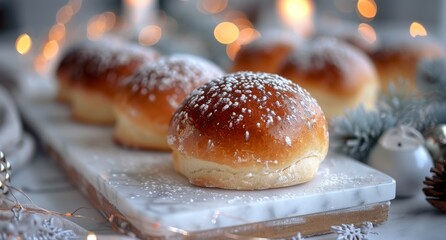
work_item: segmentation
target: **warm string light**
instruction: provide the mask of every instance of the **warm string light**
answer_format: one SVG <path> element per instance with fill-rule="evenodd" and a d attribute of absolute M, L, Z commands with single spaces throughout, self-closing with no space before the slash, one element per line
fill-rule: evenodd
<path fill-rule="evenodd" d="M 276 8 L 278 12 L 281 21 L 292 30 L 300 35 L 305 36 L 309 35 L 311 33 L 313 26 L 312 15 L 313 17 L 314 7 L 312 0 L 277 0 L 276 3 Z"/>
<path fill-rule="evenodd" d="M 82 5 L 82 0 L 70 0 L 68 4 L 68 5 L 72 7 L 73 13 L 74 14 L 76 14 L 80 9 Z"/>
<path fill-rule="evenodd" d="M 413 38 L 418 37 L 423 37 L 428 35 L 427 31 L 423 25 L 418 22 L 412 22 L 409 29 L 410 34 Z"/>
<path fill-rule="evenodd" d="M 214 36 L 217 41 L 222 44 L 226 45 L 226 54 L 230 60 L 234 60 L 237 53 L 240 49 L 242 45 L 248 44 L 257 38 L 260 37 L 260 33 L 254 28 L 251 22 L 244 13 L 235 11 L 231 11 L 226 14 L 224 18 L 225 20 L 217 25 L 214 29 Z"/>
<path fill-rule="evenodd" d="M 66 5 L 62 7 L 61 7 L 58 11 L 56 15 L 56 22 L 58 23 L 65 24 L 69 22 L 74 14 L 75 13 L 72 6 L 70 5 Z"/>
<path fill-rule="evenodd" d="M 16 40 L 16 44 L 15 44 L 17 52 L 22 55 L 24 55 L 28 53 L 32 47 L 32 40 L 30 36 L 28 34 L 24 33 L 19 36 L 18 37 Z"/>
<path fill-rule="evenodd" d="M 89 21 L 87 27 L 87 37 L 91 40 L 96 40 L 100 38 L 107 32 L 111 30 L 112 30 L 115 25 L 116 21 L 116 17 L 114 13 L 110 12 L 104 12 L 106 13 L 99 14 L 92 17 Z"/>
<path fill-rule="evenodd" d="M 44 45 L 42 53 L 44 58 L 48 60 L 50 60 L 56 56 L 59 50 L 59 46 L 58 42 L 54 40 L 50 40 Z"/>
<path fill-rule="evenodd" d="M 234 60 L 237 54 L 241 47 L 239 43 L 238 42 L 234 42 L 232 43 L 227 45 L 226 48 L 226 53 L 230 60 Z"/>
<path fill-rule="evenodd" d="M 377 12 L 377 6 L 375 1 L 373 0 L 359 0 L 357 3 L 357 9 L 360 16 L 367 19 L 372 19 L 376 16 Z"/>
<path fill-rule="evenodd" d="M 66 30 L 65 25 L 60 23 L 56 23 L 56 24 L 52 26 L 49 32 L 48 39 L 50 40 L 61 41 L 64 39 Z"/>
<path fill-rule="evenodd" d="M 226 9 L 228 2 L 228 0 L 202 0 L 198 2 L 198 9 L 203 12 L 209 14 L 214 14 L 219 13 Z"/>
<path fill-rule="evenodd" d="M 34 60 L 34 67 L 35 71 L 41 74 L 43 74 L 48 71 L 47 60 L 42 56 L 44 55 L 40 54 Z"/>
<path fill-rule="evenodd" d="M 310 1 L 308 0 L 280 0 L 277 2 L 279 11 L 281 14 L 280 16 L 282 17 L 283 21 L 291 25 L 295 24 L 301 20 L 308 17 L 309 16 L 311 12 L 313 7 Z"/>
<path fill-rule="evenodd" d="M 358 27 L 358 31 L 359 33 L 363 38 L 371 43 L 372 43 L 376 42 L 377 38 L 377 35 L 373 27 L 370 25 L 366 23 L 360 23 Z"/>
<path fill-rule="evenodd" d="M 87 236 L 86 240 L 97 240 L 97 237 L 95 233 L 91 232 L 89 232 Z"/>
<path fill-rule="evenodd" d="M 239 30 L 237 26 L 234 23 L 230 22 L 221 22 L 215 27 L 214 31 L 214 35 L 217 41 L 223 44 L 229 44 L 233 42 L 238 38 L 239 34 Z"/>
<path fill-rule="evenodd" d="M 155 25 L 150 25 L 145 27 L 143 27 L 138 36 L 139 43 L 144 46 L 151 46 L 155 44 L 161 39 L 162 35 L 162 30 L 159 26 Z"/>
<path fill-rule="evenodd" d="M 43 74 L 47 73 L 49 69 L 49 61 L 53 60 L 57 55 L 62 45 L 65 40 L 67 34 L 67 30 L 66 26 L 81 8 L 83 0 L 69 0 L 68 4 L 64 5 L 57 11 L 56 18 L 56 23 L 49 29 L 47 41 L 43 45 L 41 51 L 34 60 L 34 68 L 38 73 Z"/>

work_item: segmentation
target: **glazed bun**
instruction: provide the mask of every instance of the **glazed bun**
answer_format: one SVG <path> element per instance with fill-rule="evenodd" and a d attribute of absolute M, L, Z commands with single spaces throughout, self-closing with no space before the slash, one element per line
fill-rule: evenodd
<path fill-rule="evenodd" d="M 189 94 L 196 88 L 213 79 L 223 75 L 223 71 L 218 67 L 212 63 L 199 57 L 188 55 L 174 55 L 169 57 L 165 57 L 155 62 L 143 65 L 130 79 L 126 87 L 122 89 L 115 102 L 114 111 L 117 120 L 114 133 L 114 139 L 122 145 L 139 148 L 163 150 L 169 150 L 167 143 L 167 132 L 170 120 L 173 114 L 183 100 Z"/>
<path fill-rule="evenodd" d="M 444 50 L 440 44 L 433 39 L 427 37 L 419 38 L 421 37 L 414 38 L 395 36 L 383 35 L 379 43 L 374 51 L 370 55 L 376 67 L 378 72 L 382 90 L 387 91 L 390 82 L 395 82 L 400 80 L 409 81 L 409 86 L 415 87 L 415 82 L 417 65 L 424 59 L 443 58 L 446 56 Z"/>
<path fill-rule="evenodd" d="M 143 63 L 153 61 L 159 57 L 158 52 L 152 49 L 121 43 L 109 43 L 105 42 L 101 45 L 97 44 L 87 50 L 83 50 L 80 54 L 76 55 L 78 65 L 73 66 L 75 71 L 68 82 L 69 86 L 69 96 L 72 107 L 72 115 L 74 119 L 82 122 L 94 124 L 110 124 L 114 123 L 114 117 L 112 107 L 115 94 L 122 85 L 124 80 L 128 77 Z"/>
<path fill-rule="evenodd" d="M 331 38 L 323 38 L 315 40 L 291 55 L 287 60 L 279 74 L 298 84 L 310 92 L 313 97 L 317 100 L 328 119 L 344 114 L 346 109 L 354 108 L 361 104 L 369 108 L 373 107 L 378 93 L 379 83 L 375 69 L 372 63 L 366 55 L 359 50 L 347 44 Z"/>
<path fill-rule="evenodd" d="M 95 47 L 93 43 L 81 42 L 82 43 L 77 43 L 71 46 L 66 50 L 64 51 L 56 69 L 56 78 L 58 86 L 57 89 L 58 89 L 56 99 L 67 104 L 70 100 L 70 96 L 71 82 L 79 77 L 77 76 L 81 71 L 80 66 L 83 66 L 83 61 L 87 60 L 83 56 L 87 55 L 90 51 L 90 48 L 92 51 Z"/>
<path fill-rule="evenodd" d="M 358 49 L 367 54 L 372 52 L 376 46 L 376 40 L 371 37 L 367 38 L 367 35 L 361 35 L 358 29 L 357 24 L 350 24 L 345 22 L 343 23 L 325 23 L 325 25 L 319 29 L 316 34 L 315 39 L 322 38 L 334 38 L 338 40 L 348 44 Z"/>
<path fill-rule="evenodd" d="M 254 71 L 270 73 L 278 73 L 278 71 L 289 54 L 296 49 L 300 41 L 300 40 L 295 37 L 289 36 L 277 37 L 281 35 L 276 35 L 276 37 L 268 36 L 258 39 L 249 44 L 242 46 L 235 57 L 231 71 L 233 72 L 242 71 Z"/>
<path fill-rule="evenodd" d="M 175 170 L 188 178 L 191 183 L 199 186 L 246 190 L 275 188 L 288 186 L 306 182 L 314 177 L 321 162 L 327 154 L 328 144 L 327 122 L 320 107 L 307 91 L 292 82 L 277 75 L 264 73 L 238 72 L 216 79 L 195 90 L 182 104 L 173 117 L 169 129 L 168 143 L 173 150 L 173 162 Z"/>

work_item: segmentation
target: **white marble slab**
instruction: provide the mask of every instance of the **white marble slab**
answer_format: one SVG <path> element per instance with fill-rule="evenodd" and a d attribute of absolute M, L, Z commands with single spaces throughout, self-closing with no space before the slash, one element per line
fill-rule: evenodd
<path fill-rule="evenodd" d="M 199 231 L 316 213 L 353 207 L 387 201 L 395 197 L 395 183 L 393 179 L 352 159 L 331 153 L 322 164 L 314 180 L 305 184 L 279 189 L 256 191 L 235 191 L 201 188 L 190 185 L 186 179 L 174 172 L 171 165 L 170 154 L 129 150 L 116 146 L 112 140 L 112 128 L 83 125 L 70 121 L 68 108 L 50 100 L 25 99 L 21 97 L 19 104 L 22 114 L 44 140 L 48 142 L 65 157 L 66 161 L 79 172 L 122 213 L 126 216 L 131 223 L 145 234 L 157 235 L 166 227 L 188 231 Z"/>

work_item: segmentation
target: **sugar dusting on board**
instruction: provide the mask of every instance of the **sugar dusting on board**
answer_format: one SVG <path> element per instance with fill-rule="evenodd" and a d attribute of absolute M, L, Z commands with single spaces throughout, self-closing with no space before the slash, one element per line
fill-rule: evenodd
<path fill-rule="evenodd" d="M 159 211 L 158 207 L 163 206 L 176 209 L 184 210 L 204 205 L 217 207 L 221 204 L 247 204 L 255 202 L 259 203 L 299 197 L 336 191 L 341 191 L 346 188 L 358 188 L 370 185 L 378 184 L 383 181 L 382 176 L 371 170 L 368 174 L 356 172 L 355 167 L 352 167 L 352 162 L 336 159 L 332 157 L 328 157 L 321 166 L 316 178 L 312 181 L 299 187 L 300 191 L 293 191 L 287 188 L 281 189 L 257 191 L 230 191 L 218 189 L 196 187 L 189 184 L 187 180 L 176 173 L 168 160 L 169 156 L 167 154 L 154 157 L 154 161 L 148 165 L 143 159 L 133 159 L 127 164 L 123 164 L 114 168 L 116 169 L 120 167 L 121 171 L 108 173 L 108 184 L 113 188 L 119 189 L 124 186 L 128 188 L 133 188 L 135 193 L 127 195 L 130 200 L 147 199 L 150 203 L 149 208 L 155 211 Z"/>

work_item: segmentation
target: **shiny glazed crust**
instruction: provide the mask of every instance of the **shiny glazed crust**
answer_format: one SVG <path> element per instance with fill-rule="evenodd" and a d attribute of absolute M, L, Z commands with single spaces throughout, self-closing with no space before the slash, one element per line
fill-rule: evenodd
<path fill-rule="evenodd" d="M 128 84 L 120 92 L 114 103 L 114 109 L 117 120 L 114 137 L 119 144 L 140 148 L 168 150 L 167 142 L 167 132 L 170 120 L 175 111 L 188 94 L 196 88 L 213 79 L 223 75 L 223 71 L 218 67 L 212 63 L 206 60 L 195 56 L 187 55 L 175 55 L 163 58 L 158 61 L 142 66 L 135 75 L 130 78 Z M 150 139 L 154 137 L 156 141 Z"/>
<path fill-rule="evenodd" d="M 158 52 L 152 49 L 138 47 L 122 43 L 116 43 L 104 42 L 103 44 L 95 43 L 83 43 L 72 48 L 66 53 L 59 64 L 56 74 L 59 81 L 58 99 L 69 102 L 73 107 L 73 116 L 75 120 L 93 124 L 110 124 L 114 122 L 114 116 L 112 110 L 112 104 L 115 96 L 119 89 L 124 85 L 126 78 L 130 76 L 143 63 L 153 61 L 159 57 Z M 91 99 L 91 104 L 85 101 Z"/>
<path fill-rule="evenodd" d="M 337 40 L 329 38 L 321 38 L 291 55 L 287 60 L 280 72 L 281 75 L 291 80 L 307 90 L 316 98 L 328 119 L 341 115 L 348 109 L 354 108 L 361 104 L 369 108 L 373 108 L 379 89 L 379 82 L 377 74 L 373 64 L 366 55 L 355 48 Z"/>
<path fill-rule="evenodd" d="M 169 129 L 168 143 L 174 152 L 174 165 L 176 170 L 187 177 L 191 183 L 202 186 L 232 189 L 260 189 L 290 186 L 310 180 L 316 172 L 320 162 L 324 159 L 328 149 L 328 140 L 327 123 L 321 109 L 315 100 L 306 91 L 290 81 L 273 74 L 246 72 L 237 72 L 212 81 L 197 89 L 185 100 L 172 119 Z"/>

